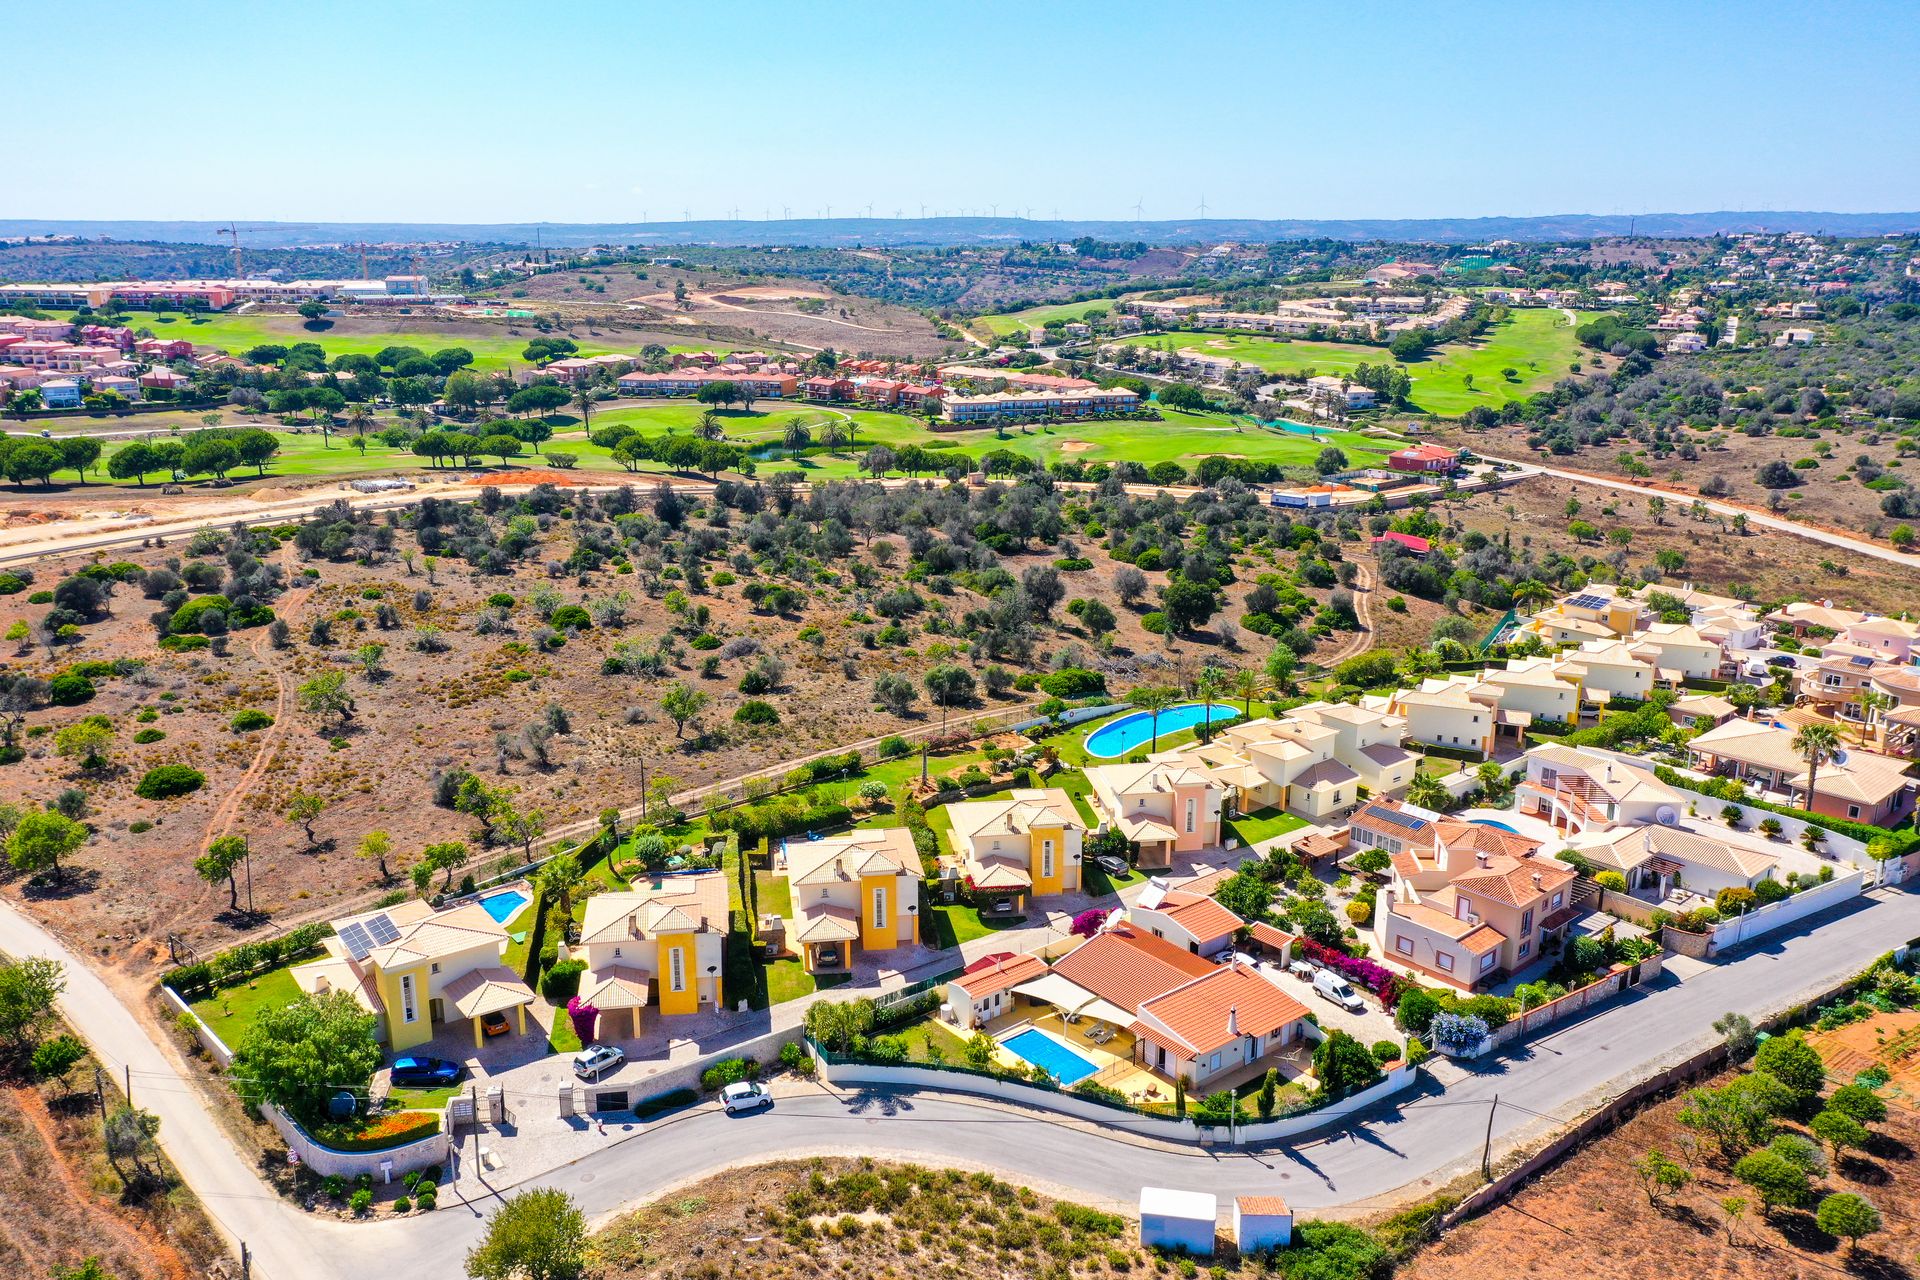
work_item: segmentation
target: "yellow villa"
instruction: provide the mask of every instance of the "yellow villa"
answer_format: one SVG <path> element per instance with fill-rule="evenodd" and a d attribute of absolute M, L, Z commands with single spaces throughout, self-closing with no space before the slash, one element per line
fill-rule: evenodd
<path fill-rule="evenodd" d="M 534 1000 L 533 990 L 500 963 L 509 941 L 506 929 L 476 900 L 443 912 L 418 899 L 335 921 L 335 935 L 325 941 L 327 957 L 294 967 L 289 973 L 304 993 L 345 990 L 378 1019 L 376 1034 L 398 1052 L 427 1043 L 438 1028 L 459 1017 L 470 1021 L 476 1048 L 484 1041 L 483 1021 L 513 1012 L 520 1033 L 526 1033 L 526 1006 Z"/>
<path fill-rule="evenodd" d="M 918 943 L 920 859 L 910 833 L 904 828 L 858 830 L 827 839 L 787 841 L 776 857 L 776 868 L 789 881 L 794 917 L 787 936 L 798 945 L 805 969 L 812 973 L 850 970 L 855 946 L 862 952 L 888 951 L 904 943 Z"/>
<path fill-rule="evenodd" d="M 662 1015 L 673 1016 L 718 1009 L 723 1001 L 723 955 L 728 928 L 728 889 L 724 872 L 712 871 L 689 875 L 661 877 L 623 892 L 600 893 L 587 901 L 579 952 L 589 967 L 579 987 L 582 997 L 604 1013 L 628 1009 L 631 1036 L 640 1036 L 643 1008 L 656 1002 Z"/>
<path fill-rule="evenodd" d="M 1006 896 L 1023 908 L 1027 899 L 1077 891 L 1081 886 L 1082 838 L 1088 828 L 1065 789 L 1016 789 L 999 798 L 947 806 L 954 852 L 943 858 L 943 874 L 962 880 L 972 891 Z"/>

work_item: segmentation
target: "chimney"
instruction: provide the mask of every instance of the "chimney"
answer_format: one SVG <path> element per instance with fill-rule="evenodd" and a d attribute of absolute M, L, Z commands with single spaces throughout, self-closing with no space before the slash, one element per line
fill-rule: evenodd
<path fill-rule="evenodd" d="M 1230 1007 L 1227 1019 L 1227 1034 L 1232 1037 L 1237 1037 L 1239 1033 L 1237 1021 L 1237 1007 Z"/>
<path fill-rule="evenodd" d="M 1543 883 L 1543 877 L 1541 873 L 1536 872 L 1532 874 L 1532 881 L 1536 888 L 1540 888 Z"/>
<path fill-rule="evenodd" d="M 1487 850 L 1476 851 L 1476 860 L 1481 868 L 1486 868 L 1490 866 L 1491 855 Z"/>
<path fill-rule="evenodd" d="M 844 870 L 843 857 L 837 855 L 834 861 L 834 871 L 837 876 L 844 876 Z"/>
<path fill-rule="evenodd" d="M 630 913 L 627 921 L 630 935 L 632 937 L 637 938 L 641 936 L 641 932 L 637 920 L 637 912 Z"/>

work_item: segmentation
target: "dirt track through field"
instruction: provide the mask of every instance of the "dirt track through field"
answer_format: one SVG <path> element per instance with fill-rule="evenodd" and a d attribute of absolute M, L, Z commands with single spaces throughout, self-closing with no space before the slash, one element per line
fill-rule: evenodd
<path fill-rule="evenodd" d="M 1330 669 L 1336 664 L 1364 653 L 1372 647 L 1375 641 L 1370 609 L 1370 600 L 1375 580 L 1373 569 L 1366 563 L 1355 560 L 1356 576 L 1352 591 L 1355 614 L 1361 628 L 1346 642 L 1332 653 L 1317 661 Z"/>

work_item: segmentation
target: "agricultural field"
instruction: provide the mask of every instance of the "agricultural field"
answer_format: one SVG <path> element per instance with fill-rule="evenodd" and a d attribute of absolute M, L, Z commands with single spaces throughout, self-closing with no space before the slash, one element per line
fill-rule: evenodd
<path fill-rule="evenodd" d="M 1193 671 L 1208 657 L 1230 667 L 1260 667 L 1275 641 L 1240 624 L 1260 573 L 1291 583 L 1300 556 L 1274 543 L 1287 521 L 1244 494 L 1213 538 L 1236 547 L 1233 580 L 1208 596 L 1219 611 L 1173 640 L 1148 628 L 1170 579 L 1158 564 L 1191 563 L 1186 537 L 1135 511 L 1150 499 L 1012 489 L 825 487 L 782 518 L 765 492 L 731 487 L 725 500 L 656 495 L 646 479 L 604 498 L 542 487 L 467 505 L 229 533 L 119 554 L 104 595 L 75 574 L 91 557 L 44 563 L 0 600 L 0 628 L 14 641 L 9 675 L 62 683 L 28 685 L 0 767 L 0 789 L 20 803 L 59 801 L 86 819 L 85 842 L 40 876 L 15 876 L 4 889 L 107 965 L 141 973 L 164 956 L 167 933 L 212 948 L 259 927 L 327 917 L 379 890 L 377 870 L 357 853 L 368 830 L 392 834 L 391 869 L 403 877 L 428 843 L 466 841 L 474 874 L 523 857 L 532 834 L 592 821 L 608 803 L 638 804 L 642 766 L 654 786 L 676 792 L 831 750 L 941 723 L 924 681 L 931 668 L 959 663 L 973 690 L 953 710 L 1006 710 L 1031 701 L 1010 682 L 1055 663 L 1101 670 L 1116 690 Z M 1299 648 L 1343 645 L 1331 568 L 1280 605 Z M 228 884 L 202 880 L 192 864 L 214 837 L 247 834 L 256 916 L 232 906 Z M 466 770 L 526 823 L 509 829 L 435 802 L 433 777 Z M 1085 529 L 1130 528 L 1137 574 Z M 881 677 L 904 680 L 906 700 L 876 691 Z M 944 529 L 960 530 L 965 552 L 949 550 Z"/>
<path fill-rule="evenodd" d="M 1398 365 L 1413 379 L 1412 400 L 1418 408 L 1428 413 L 1454 418 L 1479 405 L 1496 408 L 1509 401 L 1527 398 L 1568 374 L 1573 361 L 1591 365 L 1596 357 L 1578 346 L 1572 326 L 1559 310 L 1523 309 L 1473 342 L 1440 347 L 1422 359 Z M 1198 331 L 1146 336 L 1134 340 L 1135 345 L 1230 359 L 1287 375 L 1350 373 L 1362 363 L 1377 366 L 1396 363 L 1384 348 Z M 1514 380 L 1504 378 L 1501 370 L 1511 367 L 1517 371 Z M 1577 313 L 1582 324 L 1598 313 Z"/>

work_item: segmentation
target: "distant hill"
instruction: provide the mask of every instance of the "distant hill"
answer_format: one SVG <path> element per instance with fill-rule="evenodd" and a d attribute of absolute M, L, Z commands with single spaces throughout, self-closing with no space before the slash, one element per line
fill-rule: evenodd
<path fill-rule="evenodd" d="M 874 218 L 685 221 L 636 223 L 248 223 L 242 245 L 265 248 L 392 242 L 455 242 L 564 248 L 606 243 L 662 245 L 980 245 L 1078 237 L 1163 244 L 1250 242 L 1321 238 L 1355 241 L 1478 243 L 1492 239 L 1549 242 L 1635 235 L 1680 239 L 1732 232 L 1805 232 L 1858 236 L 1920 232 L 1920 213 L 1844 213 L 1809 211 L 1724 211 L 1603 216 L 1575 214 L 1523 217 L 1405 219 L 1344 219 L 1032 220 L 1014 217 Z M 215 222 L 0 219 L 0 236 L 67 234 L 124 241 L 224 244 Z"/>

